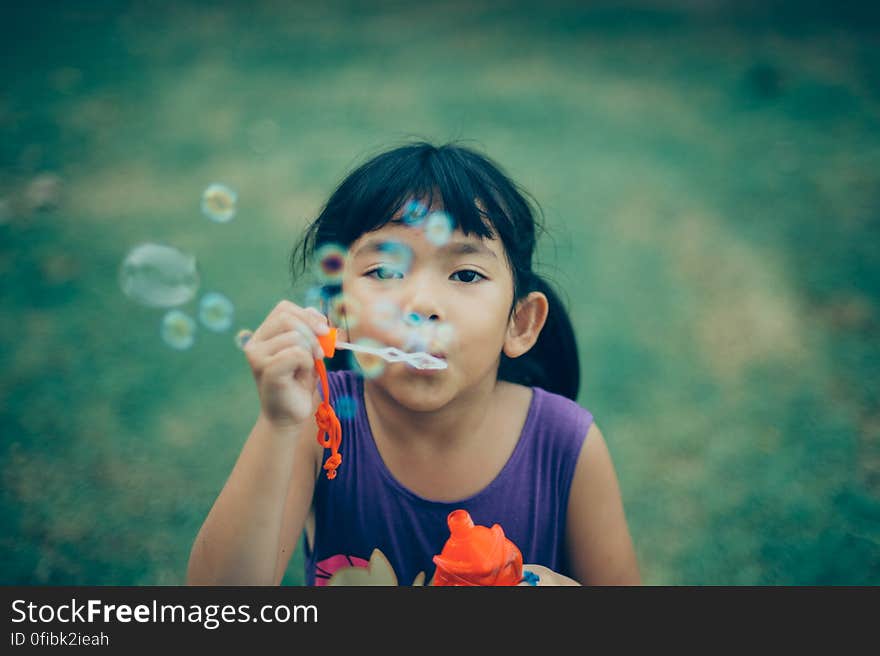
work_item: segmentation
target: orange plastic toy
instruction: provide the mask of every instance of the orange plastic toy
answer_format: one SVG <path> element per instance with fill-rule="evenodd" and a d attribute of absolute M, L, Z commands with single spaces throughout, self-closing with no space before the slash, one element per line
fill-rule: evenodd
<path fill-rule="evenodd" d="M 326 368 L 322 359 L 315 359 L 315 366 L 320 378 L 323 395 L 323 399 L 314 416 L 318 427 L 317 440 L 322 447 L 331 449 L 331 455 L 327 460 L 323 467 L 327 472 L 327 478 L 331 480 L 336 477 L 338 468 L 342 461 L 342 457 L 338 450 L 341 443 L 341 425 L 330 403 L 330 394 Z M 335 352 L 337 329 L 331 327 L 327 335 L 317 335 L 318 341 L 326 358 L 332 358 Z"/>
<path fill-rule="evenodd" d="M 500 525 L 494 524 L 491 528 L 475 525 L 469 513 L 461 508 L 449 514 L 447 520 L 451 534 L 440 555 L 434 556 L 433 561 L 437 567 L 433 585 L 438 586 L 516 586 L 523 580 L 523 563 L 521 553 L 514 543 L 506 538 Z"/>

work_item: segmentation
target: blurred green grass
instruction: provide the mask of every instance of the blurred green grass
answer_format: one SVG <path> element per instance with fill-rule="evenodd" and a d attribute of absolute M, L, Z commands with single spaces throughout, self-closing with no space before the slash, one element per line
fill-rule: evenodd
<path fill-rule="evenodd" d="M 236 327 L 255 326 L 278 299 L 296 293 L 287 276 L 288 250 L 344 173 L 368 155 L 415 135 L 438 141 L 463 137 L 501 163 L 542 205 L 549 231 L 538 260 L 564 291 L 578 333 L 583 380 L 579 401 L 596 415 L 614 456 L 645 581 L 654 584 L 880 584 L 880 446 L 878 303 L 880 288 L 880 76 L 877 14 L 855 2 L 826 9 L 819 3 L 644 2 L 626 4 L 526 3 L 327 3 L 307 8 L 274 1 L 206 8 L 194 3 L 37 4 L 3 11 L 4 82 L 0 94 L 0 421 L 2 461 L 0 582 L 11 584 L 165 585 L 183 583 L 191 542 L 231 469 L 259 408 L 248 370 L 229 333 L 200 332 L 190 351 L 172 352 L 158 337 L 161 312 L 135 305 L 118 290 L 117 269 L 128 248 L 144 240 L 166 241 L 198 255 L 204 291 L 220 291 L 235 301 Z M 199 215 L 199 193 L 214 180 L 231 185 L 239 194 L 239 216 L 227 225 L 212 224 Z M 284 577 L 288 585 L 302 582 L 300 552 Z M 197 299 L 182 308 L 194 315 Z"/>

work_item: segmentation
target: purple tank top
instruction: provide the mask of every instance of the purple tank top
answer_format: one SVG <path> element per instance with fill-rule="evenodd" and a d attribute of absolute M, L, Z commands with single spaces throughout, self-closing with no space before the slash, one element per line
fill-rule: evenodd
<path fill-rule="evenodd" d="M 495 479 L 475 495 L 453 502 L 436 502 L 421 497 L 399 483 L 385 465 L 376 447 L 364 406 L 363 378 L 351 371 L 328 372 L 332 404 L 340 419 L 343 437 L 340 452 L 344 458 L 335 480 L 328 480 L 322 471 L 316 482 L 314 495 L 315 533 L 312 549 L 305 540 L 305 580 L 307 585 L 324 585 L 336 573 L 335 583 L 350 584 L 409 585 L 430 583 L 436 569 L 431 558 L 440 553 L 449 535 L 447 515 L 458 507 L 467 510 L 477 525 L 500 524 L 506 536 L 520 549 L 525 563 L 537 563 L 571 577 L 565 553 L 566 513 L 571 482 L 581 447 L 593 419 L 590 412 L 569 399 L 534 386 L 531 404 L 519 439 L 509 459 Z"/>

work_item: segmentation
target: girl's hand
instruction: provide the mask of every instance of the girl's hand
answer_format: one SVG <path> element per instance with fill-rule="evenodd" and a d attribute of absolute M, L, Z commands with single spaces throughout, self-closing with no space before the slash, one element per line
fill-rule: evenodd
<path fill-rule="evenodd" d="M 287 428 L 300 425 L 316 411 L 314 405 L 317 381 L 314 360 L 324 356 L 315 334 L 326 334 L 329 329 L 326 318 L 312 308 L 303 308 L 289 301 L 281 301 L 269 314 L 247 342 L 244 351 L 256 382 L 261 404 L 261 414 L 273 425 L 279 428 Z"/>
<path fill-rule="evenodd" d="M 553 571 L 544 566 L 533 564 L 524 564 L 523 569 L 524 573 L 527 571 L 537 575 L 539 579 L 536 584 L 538 586 L 577 586 L 582 585 L 573 579 Z M 532 585 L 525 580 L 518 585 Z"/>

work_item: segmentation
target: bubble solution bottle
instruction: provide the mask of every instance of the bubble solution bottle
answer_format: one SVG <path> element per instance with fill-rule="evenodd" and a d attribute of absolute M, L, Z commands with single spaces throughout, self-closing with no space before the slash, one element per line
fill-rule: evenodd
<path fill-rule="evenodd" d="M 433 561 L 437 567 L 433 585 L 438 586 L 516 586 L 523 580 L 523 563 L 521 553 L 514 543 L 506 538 L 500 525 L 494 524 L 491 528 L 475 524 L 467 511 L 458 508 L 449 514 L 447 520 L 451 534 L 440 554 L 433 557 Z"/>

